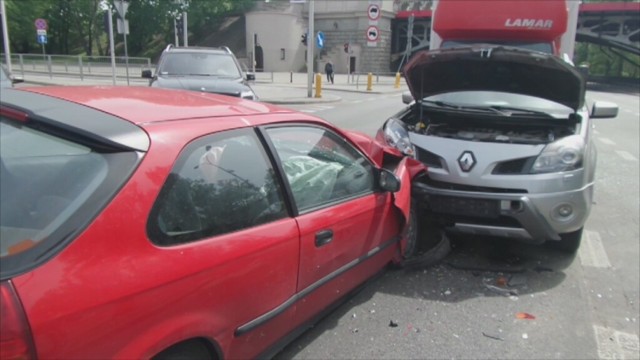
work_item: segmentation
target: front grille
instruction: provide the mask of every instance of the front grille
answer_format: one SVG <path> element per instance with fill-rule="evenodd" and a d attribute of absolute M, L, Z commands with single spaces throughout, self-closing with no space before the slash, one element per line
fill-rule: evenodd
<path fill-rule="evenodd" d="M 522 189 L 513 189 L 503 188 L 485 187 L 459 184 L 443 182 L 434 180 L 427 177 L 424 177 L 419 180 L 430 186 L 441 189 L 474 192 L 499 193 L 526 194 L 528 190 Z"/>
<path fill-rule="evenodd" d="M 429 167 L 434 168 L 442 168 L 442 162 L 441 158 L 437 155 L 431 152 L 418 147 L 416 147 L 417 153 L 417 159 Z"/>
<path fill-rule="evenodd" d="M 507 161 L 501 162 L 493 169 L 492 174 L 497 175 L 505 175 L 524 174 L 528 174 L 531 167 L 536 158 L 534 157 L 528 157 Z"/>

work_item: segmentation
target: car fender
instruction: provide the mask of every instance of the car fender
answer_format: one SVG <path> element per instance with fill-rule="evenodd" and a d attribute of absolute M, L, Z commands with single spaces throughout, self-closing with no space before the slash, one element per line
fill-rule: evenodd
<path fill-rule="evenodd" d="M 427 167 L 422 163 L 410 157 L 403 157 L 395 168 L 394 173 L 397 176 L 401 183 L 400 189 L 393 194 L 394 200 L 394 205 L 399 211 L 402 217 L 402 228 L 401 232 L 402 236 L 399 246 L 399 254 L 404 254 L 407 244 L 406 236 L 408 231 L 410 219 L 410 214 L 412 203 L 412 196 L 411 191 L 413 179 L 419 174 L 427 171 Z"/>
<path fill-rule="evenodd" d="M 219 337 L 221 334 L 216 335 L 212 333 L 215 327 L 210 324 L 205 323 L 203 319 L 211 318 L 211 314 L 205 314 L 194 313 L 174 318 L 168 318 L 139 334 L 134 338 L 113 357 L 116 358 L 151 358 L 166 349 L 176 344 L 195 338 L 206 339 L 220 356 L 224 349 L 221 349 L 217 340 L 209 336 Z"/>

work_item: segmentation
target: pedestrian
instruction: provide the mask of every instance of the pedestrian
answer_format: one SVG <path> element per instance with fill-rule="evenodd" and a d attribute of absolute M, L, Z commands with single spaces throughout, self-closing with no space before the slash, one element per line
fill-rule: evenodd
<path fill-rule="evenodd" d="M 332 85 L 334 82 L 334 76 L 333 65 L 331 61 L 330 60 L 326 62 L 325 69 L 325 70 L 327 78 L 327 82 L 331 82 Z"/>

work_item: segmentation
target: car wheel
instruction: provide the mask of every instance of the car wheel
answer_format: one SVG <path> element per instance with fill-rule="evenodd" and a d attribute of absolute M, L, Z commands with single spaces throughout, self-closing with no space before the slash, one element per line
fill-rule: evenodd
<path fill-rule="evenodd" d="M 571 253 L 575 253 L 578 249 L 580 245 L 583 231 L 583 227 L 573 232 L 568 233 L 560 234 L 561 240 L 559 241 L 548 241 L 547 243 L 550 247 L 564 252 Z"/>
<path fill-rule="evenodd" d="M 177 344 L 163 351 L 154 357 L 153 360 L 214 360 L 206 345 L 201 341 L 195 340 Z"/>
<path fill-rule="evenodd" d="M 406 268 L 412 268 L 427 267 L 435 264 L 447 256 L 451 249 L 449 239 L 440 225 L 430 219 L 429 214 L 419 210 L 417 204 L 412 204 L 407 239 L 407 246 L 400 266 Z"/>

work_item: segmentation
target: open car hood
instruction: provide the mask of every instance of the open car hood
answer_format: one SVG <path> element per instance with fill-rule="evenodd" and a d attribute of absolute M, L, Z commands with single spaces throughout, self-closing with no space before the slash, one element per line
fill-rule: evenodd
<path fill-rule="evenodd" d="M 406 65 L 403 70 L 408 85 L 414 99 L 418 100 L 434 95 L 459 91 L 493 91 L 522 94 L 550 100 L 567 106 L 576 111 L 584 105 L 586 86 L 584 78 L 575 67 L 554 55 L 501 46 L 479 44 L 469 47 L 443 49 L 419 52 Z"/>

